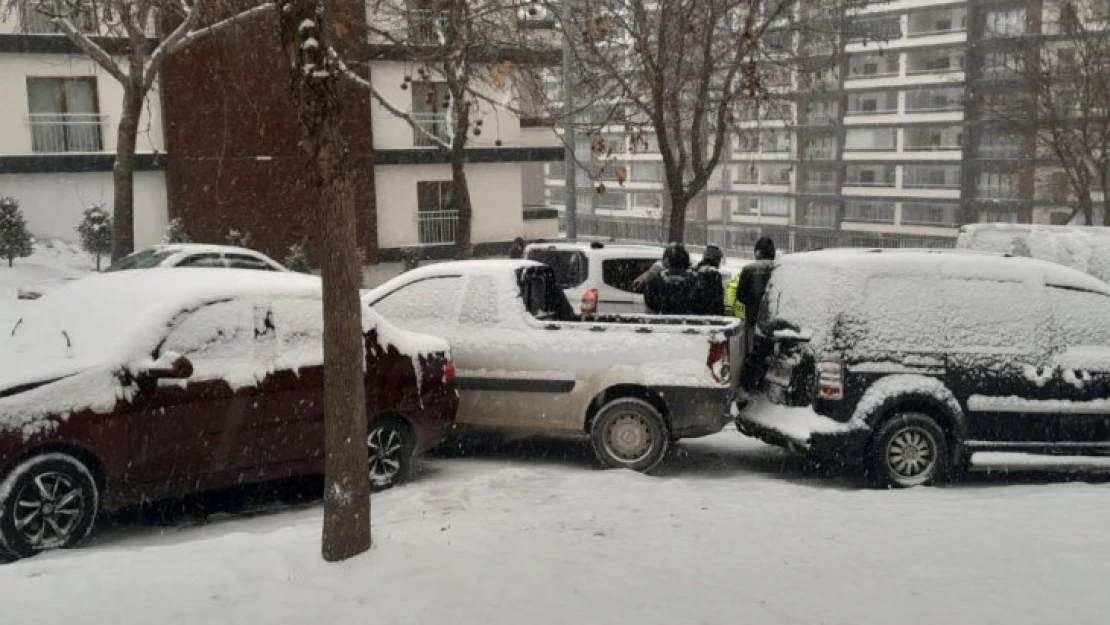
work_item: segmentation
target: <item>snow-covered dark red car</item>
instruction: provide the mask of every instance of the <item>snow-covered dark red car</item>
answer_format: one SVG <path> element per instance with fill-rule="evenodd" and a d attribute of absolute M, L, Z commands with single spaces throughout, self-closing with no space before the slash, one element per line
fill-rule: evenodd
<path fill-rule="evenodd" d="M 311 276 L 218 269 L 153 269 L 97 275 L 77 281 L 35 302 L 14 328 L 5 328 L 0 349 L 0 547 L 17 556 L 78 544 L 92 528 L 98 511 L 245 483 L 322 473 L 324 456 L 321 281 Z M 448 344 L 443 340 L 396 329 L 369 308 L 363 310 L 366 358 L 367 438 L 371 479 L 376 488 L 390 486 L 405 477 L 415 454 L 437 443 L 453 422 L 458 402 Z"/>

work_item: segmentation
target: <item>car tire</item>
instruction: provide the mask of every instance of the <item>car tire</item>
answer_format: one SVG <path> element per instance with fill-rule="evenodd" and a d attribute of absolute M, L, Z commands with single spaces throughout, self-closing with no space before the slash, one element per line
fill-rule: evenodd
<path fill-rule="evenodd" d="M 62 453 L 49 453 L 28 458 L 16 466 L 0 483 L 0 546 L 13 557 L 26 558 L 47 550 L 76 547 L 87 537 L 94 525 L 99 508 L 99 489 L 91 472 L 85 464 L 70 455 Z"/>
<path fill-rule="evenodd" d="M 904 488 L 930 484 L 946 477 L 948 466 L 948 446 L 946 436 L 936 420 L 926 414 L 915 412 L 898 413 L 883 424 L 873 438 L 869 451 L 868 464 L 869 476 L 877 486 L 888 488 Z"/>
<path fill-rule="evenodd" d="M 415 449 L 415 438 L 408 423 L 396 417 L 389 416 L 376 419 L 370 425 L 367 437 L 371 489 L 378 490 L 386 489 L 406 481 L 410 476 L 413 464 Z"/>
<path fill-rule="evenodd" d="M 667 425 L 659 411 L 647 401 L 633 398 L 623 398 L 611 401 L 601 408 L 593 422 L 590 433 L 593 450 L 601 464 L 607 468 L 621 468 L 644 472 L 650 471 L 662 460 L 669 446 L 670 438 Z"/>

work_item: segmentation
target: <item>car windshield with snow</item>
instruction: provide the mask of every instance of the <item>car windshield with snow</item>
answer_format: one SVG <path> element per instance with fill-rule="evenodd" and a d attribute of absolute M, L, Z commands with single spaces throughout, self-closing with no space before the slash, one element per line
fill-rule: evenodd
<path fill-rule="evenodd" d="M 32 304 L 0 349 L 0 548 L 19 556 L 77 544 L 89 531 L 99 510 L 238 484 L 322 472 L 324 455 L 322 306 L 319 279 L 292 273 L 261 273 L 245 282 L 241 273 L 228 270 L 153 269 L 142 273 L 119 272 L 80 279 Z M 385 488 L 407 476 L 414 454 L 438 442 L 452 423 L 457 405 L 449 346 L 441 339 L 398 330 L 367 307 L 363 315 L 367 397 L 367 442 L 371 483 Z"/>
<path fill-rule="evenodd" d="M 555 269 L 525 259 L 520 261 L 475 261 L 435 264 L 402 274 L 365 295 L 363 300 L 385 317 L 403 327 L 447 337 L 459 367 L 460 406 L 457 423 L 468 428 L 509 432 L 590 435 L 596 457 L 606 466 L 648 471 L 662 459 L 671 441 L 715 433 L 725 425 L 730 394 L 730 342 L 740 329 L 737 320 L 719 317 L 665 317 L 642 315 L 579 315 L 571 309 Z"/>
<path fill-rule="evenodd" d="M 965 470 L 973 452 L 999 450 L 1041 453 L 1104 453 L 1110 449 L 1110 300 L 1110 286 L 1081 272 L 1038 260 L 966 253 L 831 251 L 787 256 L 775 269 L 760 312 L 757 353 L 767 355 L 766 396 L 739 414 L 738 427 L 773 443 L 859 465 L 881 484 L 899 486 L 924 484 Z"/>

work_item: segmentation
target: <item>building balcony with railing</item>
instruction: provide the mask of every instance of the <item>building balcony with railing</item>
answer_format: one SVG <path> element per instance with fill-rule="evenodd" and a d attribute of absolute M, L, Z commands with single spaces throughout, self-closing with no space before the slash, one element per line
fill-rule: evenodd
<path fill-rule="evenodd" d="M 67 18 L 80 31 L 87 34 L 96 34 L 99 30 L 93 3 L 87 2 L 66 2 L 57 4 L 44 0 L 23 0 L 14 6 L 18 7 L 19 23 L 19 30 L 20 34 L 55 35 L 63 34 L 61 28 L 55 23 L 55 19 L 59 17 Z M 1 12 L 2 17 L 8 17 L 7 12 Z"/>
<path fill-rule="evenodd" d="M 964 71 L 965 59 L 963 50 L 958 48 L 944 48 L 940 49 L 916 50 L 907 52 L 906 69 L 907 76 L 942 74 Z"/>
<path fill-rule="evenodd" d="M 418 147 L 439 147 L 439 141 L 450 142 L 451 138 L 447 113 L 431 112 L 415 112 L 410 114 L 417 127 L 413 129 L 413 146 Z"/>
<path fill-rule="evenodd" d="M 908 20 L 907 36 L 911 38 L 965 33 L 967 29 L 967 9 L 963 7 L 957 7 L 917 12 L 909 15 Z"/>
<path fill-rule="evenodd" d="M 108 118 L 103 114 L 27 114 L 25 121 L 30 133 L 31 152 L 38 154 L 51 154 L 75 152 L 104 152 L 103 134 Z"/>

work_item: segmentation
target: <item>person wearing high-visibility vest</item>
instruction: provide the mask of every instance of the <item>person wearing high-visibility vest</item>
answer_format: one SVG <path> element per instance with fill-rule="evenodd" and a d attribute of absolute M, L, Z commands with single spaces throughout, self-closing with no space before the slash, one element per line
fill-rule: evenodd
<path fill-rule="evenodd" d="M 772 270 L 776 253 L 774 243 L 770 238 L 762 237 L 756 242 L 754 252 L 756 262 L 747 265 L 731 279 L 726 289 L 725 300 L 726 313 L 744 321 L 743 344 L 740 351 L 745 355 L 741 371 L 741 387 L 745 390 L 753 390 L 758 384 L 761 370 L 753 358 L 755 324 L 757 319 L 759 306 Z"/>

